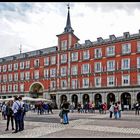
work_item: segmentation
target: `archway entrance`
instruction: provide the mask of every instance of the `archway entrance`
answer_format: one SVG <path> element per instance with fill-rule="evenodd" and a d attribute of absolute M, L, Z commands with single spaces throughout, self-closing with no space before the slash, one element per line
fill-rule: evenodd
<path fill-rule="evenodd" d="M 84 94 L 83 97 L 83 104 L 84 106 L 86 102 L 87 103 L 90 101 L 89 96 L 88 94 Z"/>
<path fill-rule="evenodd" d="M 137 95 L 137 100 L 140 104 L 140 91 Z"/>
<path fill-rule="evenodd" d="M 71 98 L 72 100 L 73 103 L 74 101 L 75 107 L 76 110 L 78 103 L 78 96 L 75 94 L 73 94 Z"/>
<path fill-rule="evenodd" d="M 122 109 L 129 109 L 130 111 L 131 107 L 131 97 L 130 93 L 124 92 L 126 93 L 122 93 L 121 95 L 121 99 Z"/>
<path fill-rule="evenodd" d="M 40 98 L 38 97 L 42 98 L 43 96 L 43 85 L 40 83 L 35 83 L 31 85 L 30 90 L 30 96 L 34 98 Z"/>
<path fill-rule="evenodd" d="M 108 110 L 111 104 L 112 103 L 114 102 L 115 104 L 115 95 L 113 93 L 109 93 L 107 96 L 107 106 Z"/>
<path fill-rule="evenodd" d="M 96 94 L 94 97 L 95 104 L 95 108 L 98 109 L 99 105 L 99 102 L 102 103 L 102 96 L 100 94 Z"/>

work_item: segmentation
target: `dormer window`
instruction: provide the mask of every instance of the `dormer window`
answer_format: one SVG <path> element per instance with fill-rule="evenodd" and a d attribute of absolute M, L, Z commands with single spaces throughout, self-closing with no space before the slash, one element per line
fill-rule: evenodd
<path fill-rule="evenodd" d="M 123 33 L 124 37 L 125 38 L 129 38 L 130 36 L 129 32 L 125 32 Z"/>
<path fill-rule="evenodd" d="M 101 37 L 97 38 L 97 41 L 100 43 L 104 42 L 103 41 L 103 39 L 104 38 Z"/>
<path fill-rule="evenodd" d="M 115 35 L 110 35 L 109 37 L 111 41 L 117 40 L 116 39 Z"/>

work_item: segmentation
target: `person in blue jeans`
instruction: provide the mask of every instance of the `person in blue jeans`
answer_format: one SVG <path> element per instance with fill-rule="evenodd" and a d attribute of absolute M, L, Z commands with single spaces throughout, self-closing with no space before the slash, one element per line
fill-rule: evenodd
<path fill-rule="evenodd" d="M 65 99 L 61 106 L 63 117 L 63 124 L 69 124 L 69 120 L 68 116 L 69 110 L 69 104 L 70 106 L 69 101 L 68 103 Z"/>
<path fill-rule="evenodd" d="M 115 119 L 118 119 L 118 116 L 119 108 L 117 103 L 115 103 L 114 109 L 114 113 Z"/>

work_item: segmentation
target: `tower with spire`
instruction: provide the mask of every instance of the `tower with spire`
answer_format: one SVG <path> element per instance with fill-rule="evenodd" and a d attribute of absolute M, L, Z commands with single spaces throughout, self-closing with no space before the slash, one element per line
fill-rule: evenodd
<path fill-rule="evenodd" d="M 58 35 L 57 34 L 58 40 L 58 50 L 62 50 L 63 47 L 64 49 L 63 44 L 65 44 L 65 50 L 66 50 L 74 46 L 74 44 L 78 42 L 79 40 L 79 38 L 78 37 L 74 35 L 74 31 L 72 27 L 71 27 L 70 12 L 70 8 L 69 4 L 67 5 L 68 11 L 67 16 L 66 25 L 64 29 L 63 33 L 62 33 Z"/>

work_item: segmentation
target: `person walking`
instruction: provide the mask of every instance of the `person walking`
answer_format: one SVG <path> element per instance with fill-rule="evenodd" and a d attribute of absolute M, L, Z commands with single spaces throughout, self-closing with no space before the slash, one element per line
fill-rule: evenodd
<path fill-rule="evenodd" d="M 20 126 L 21 121 L 20 123 L 21 116 L 21 112 L 19 112 L 20 107 L 21 109 L 21 104 L 17 96 L 14 97 L 14 102 L 12 106 L 12 109 L 14 113 L 15 125 L 15 131 L 12 133 L 18 133 L 16 132 L 21 131 L 20 128 L 21 124 Z"/>
<path fill-rule="evenodd" d="M 115 103 L 114 109 L 114 113 L 115 119 L 118 119 L 119 117 L 119 113 L 118 115 L 119 108 L 117 103 Z"/>
<path fill-rule="evenodd" d="M 63 124 L 69 124 L 69 120 L 68 116 L 69 110 L 69 104 L 70 106 L 69 101 L 68 103 L 65 99 L 61 106 L 63 117 Z"/>
<path fill-rule="evenodd" d="M 110 114 L 110 118 L 112 118 L 112 115 L 114 111 L 114 103 L 112 103 L 109 109 Z"/>
<path fill-rule="evenodd" d="M 52 115 L 53 114 L 52 107 L 51 103 L 48 103 L 48 115 L 50 111 Z"/>
<path fill-rule="evenodd" d="M 6 110 L 7 122 L 7 126 L 5 130 L 6 131 L 10 130 L 9 129 L 9 125 L 11 119 L 11 121 L 12 130 L 14 130 L 14 121 L 13 123 L 14 117 L 14 113 L 12 109 L 13 101 L 11 100 L 10 102 L 9 100 L 6 106 Z"/>
<path fill-rule="evenodd" d="M 3 102 L 2 107 L 2 116 L 5 121 L 6 119 L 6 106 L 5 102 Z"/>
<path fill-rule="evenodd" d="M 135 115 L 139 115 L 139 105 L 138 100 L 135 105 Z"/>
<path fill-rule="evenodd" d="M 20 131 L 23 131 L 24 129 L 24 118 L 26 110 L 25 108 L 25 104 L 22 100 L 22 97 L 20 95 L 19 98 L 18 97 L 22 110 L 20 118 Z"/>
<path fill-rule="evenodd" d="M 118 101 L 118 110 L 119 118 L 121 118 L 121 113 L 122 109 L 120 101 Z"/>

